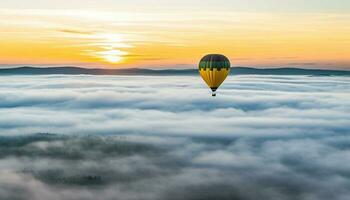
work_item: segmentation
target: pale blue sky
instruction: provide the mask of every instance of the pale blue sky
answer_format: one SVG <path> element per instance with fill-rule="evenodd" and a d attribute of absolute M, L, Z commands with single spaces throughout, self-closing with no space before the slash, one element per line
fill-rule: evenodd
<path fill-rule="evenodd" d="M 171 11 L 171 9 L 182 10 L 194 9 L 195 10 L 225 10 L 255 12 L 350 12 L 350 0 L 247 0 L 190 0 L 179 0 L 175 1 L 171 0 L 139 0 L 135 1 L 125 0 L 73 0 L 35 0 L 37 1 L 29 0 L 1 0 L 0 5 L 1 8 L 18 8 L 41 9 L 53 8 L 60 9 L 96 9 L 107 10 L 114 9 L 141 10 L 164 9 L 167 11 Z"/>

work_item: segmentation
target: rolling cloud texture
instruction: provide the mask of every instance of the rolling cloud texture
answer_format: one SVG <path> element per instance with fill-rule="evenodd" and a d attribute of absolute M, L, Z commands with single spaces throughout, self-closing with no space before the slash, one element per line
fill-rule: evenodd
<path fill-rule="evenodd" d="M 322 199 L 347 199 L 350 194 L 350 165 L 347 161 L 350 157 L 350 77 L 267 76 L 234 76 L 229 78 L 218 92 L 217 98 L 212 98 L 209 91 L 198 77 L 88 76 L 52 76 L 2 76 L 0 80 L 0 199 L 58 200 L 95 199 L 157 200 L 168 199 L 236 199 L 243 200 L 266 199 L 280 200 L 299 199 L 311 200 Z"/>

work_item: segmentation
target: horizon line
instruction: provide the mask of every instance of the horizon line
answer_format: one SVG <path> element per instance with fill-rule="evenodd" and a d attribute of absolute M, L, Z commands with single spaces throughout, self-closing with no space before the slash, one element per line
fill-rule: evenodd
<path fill-rule="evenodd" d="M 129 70 L 133 69 L 144 70 L 152 70 L 156 71 L 169 70 L 198 70 L 197 67 L 193 68 L 163 68 L 155 67 L 157 68 L 137 67 L 117 68 L 110 68 L 92 67 L 94 68 L 78 66 L 70 65 L 45 66 L 41 66 L 27 65 L 18 66 L 2 68 L 0 63 L 0 70 L 7 70 L 14 69 L 27 68 L 40 69 L 61 68 L 72 68 L 88 70 Z M 279 66 L 265 67 L 245 66 L 231 66 L 231 68 L 237 68 L 254 69 L 258 70 L 289 69 L 312 70 L 318 70 L 335 71 L 339 71 L 350 72 L 350 69 L 337 69 L 331 68 L 333 69 L 325 68 L 309 68 L 298 66 Z"/>
<path fill-rule="evenodd" d="M 170 65 L 158 66 L 122 66 L 117 68 L 92 66 L 91 67 L 87 66 L 64 64 L 60 65 L 45 65 L 39 64 L 41 65 L 29 64 L 16 64 L 12 65 L 6 64 L 0 64 L 0 70 L 5 69 L 13 69 L 26 67 L 37 68 L 47 69 L 48 68 L 62 68 L 66 67 L 86 69 L 94 69 L 109 70 L 138 69 L 161 70 L 180 70 L 197 69 L 197 65 L 183 64 Z M 240 68 L 263 69 L 295 69 L 318 70 L 323 70 L 346 71 L 350 71 L 350 69 L 346 67 L 334 68 L 330 68 L 319 66 L 314 65 L 310 66 L 304 65 L 306 66 L 298 65 L 288 65 L 260 66 L 250 66 L 234 65 L 236 66 L 231 66 L 231 68 Z M 183 66 L 182 68 L 178 66 Z"/>

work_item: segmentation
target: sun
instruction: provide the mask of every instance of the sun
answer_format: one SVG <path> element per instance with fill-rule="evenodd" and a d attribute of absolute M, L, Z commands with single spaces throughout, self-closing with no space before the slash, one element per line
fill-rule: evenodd
<path fill-rule="evenodd" d="M 124 51 L 116 49 L 111 49 L 113 50 L 108 50 L 99 52 L 97 53 L 99 57 L 108 62 L 114 64 L 122 62 L 124 58 L 128 53 Z"/>
<path fill-rule="evenodd" d="M 114 63 L 115 64 L 120 62 L 124 59 L 120 56 L 104 56 L 104 58 L 103 56 L 104 60 L 110 63 Z"/>
<path fill-rule="evenodd" d="M 132 45 L 127 43 L 125 38 L 126 36 L 122 34 L 110 34 L 105 33 L 101 34 L 96 34 L 89 36 L 90 42 L 89 46 L 95 48 L 93 49 L 85 49 L 84 52 L 87 55 L 97 58 L 101 61 L 107 62 L 113 64 L 117 64 L 125 61 L 126 57 L 129 53 L 125 50 L 135 47 Z"/>

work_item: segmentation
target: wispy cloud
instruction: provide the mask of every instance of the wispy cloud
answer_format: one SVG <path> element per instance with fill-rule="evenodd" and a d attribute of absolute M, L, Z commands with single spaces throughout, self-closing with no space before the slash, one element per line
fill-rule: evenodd
<path fill-rule="evenodd" d="M 95 33 L 91 31 L 89 31 L 77 30 L 73 29 L 59 29 L 58 31 L 60 32 L 73 34 L 77 34 L 90 35 Z"/>

